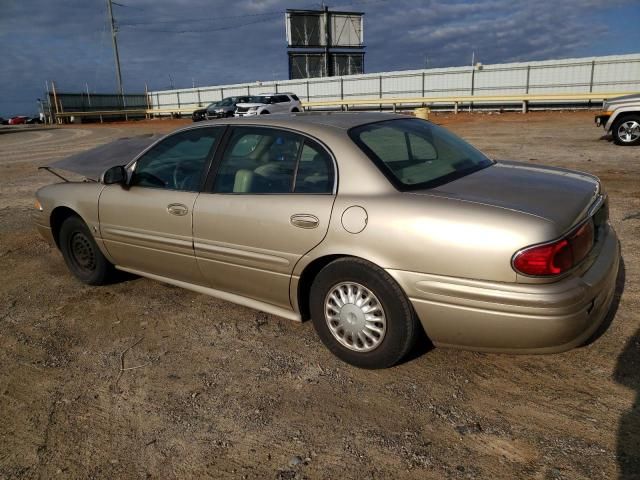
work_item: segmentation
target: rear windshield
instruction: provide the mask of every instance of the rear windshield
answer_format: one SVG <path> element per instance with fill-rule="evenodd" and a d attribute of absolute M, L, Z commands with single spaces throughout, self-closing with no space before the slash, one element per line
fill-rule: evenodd
<path fill-rule="evenodd" d="M 414 190 L 438 186 L 476 171 L 494 163 L 472 146 L 445 129 L 424 120 L 407 118 L 391 120 L 358 126 L 348 131 L 351 138 L 374 162 L 382 171 L 398 190 Z"/>

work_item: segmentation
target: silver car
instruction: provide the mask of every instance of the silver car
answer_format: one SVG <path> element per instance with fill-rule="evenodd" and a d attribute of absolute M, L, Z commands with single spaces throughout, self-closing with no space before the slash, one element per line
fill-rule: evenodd
<path fill-rule="evenodd" d="M 101 285 L 118 269 L 213 296 L 297 321 L 310 318 L 322 342 L 339 358 L 364 368 L 385 368 L 400 361 L 412 347 L 422 328 L 434 345 L 497 352 L 534 353 L 560 352 L 583 344 L 603 321 L 612 301 L 619 261 L 619 242 L 608 220 L 608 199 L 600 180 L 590 174 L 529 164 L 492 160 L 447 130 L 421 119 L 380 113 L 274 115 L 200 123 L 168 135 L 135 154 L 118 156 L 95 183 L 61 183 L 39 189 L 34 220 L 43 236 L 59 247 L 69 268 L 83 283 Z M 88 162 L 78 162 L 77 170 L 86 172 Z"/>

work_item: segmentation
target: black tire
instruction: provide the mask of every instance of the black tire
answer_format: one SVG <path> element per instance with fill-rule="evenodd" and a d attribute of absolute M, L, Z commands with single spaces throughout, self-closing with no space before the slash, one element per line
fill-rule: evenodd
<path fill-rule="evenodd" d="M 299 113 L 299 109 L 298 108 L 294 108 L 290 111 L 293 113 Z"/>
<path fill-rule="evenodd" d="M 622 126 L 630 122 L 634 122 L 640 126 L 640 115 L 625 115 L 616 119 L 613 124 L 611 129 L 614 142 L 618 145 L 625 146 L 629 146 L 640 145 L 640 127 L 636 127 L 637 129 L 637 136 L 632 134 L 633 139 L 629 140 L 624 137 L 621 137 L 619 130 L 625 128 Z"/>
<path fill-rule="evenodd" d="M 59 236 L 59 246 L 66 264 L 70 271 L 82 282 L 89 285 L 102 285 L 108 283 L 112 278 L 115 270 L 113 266 L 104 256 L 98 247 L 85 222 L 77 216 L 71 216 L 64 220 L 61 226 Z"/>
<path fill-rule="evenodd" d="M 270 114 L 270 112 L 266 110 L 264 110 L 260 112 L 261 115 L 266 114 Z"/>
<path fill-rule="evenodd" d="M 401 288 L 387 272 L 373 264 L 364 260 L 351 257 L 347 257 L 336 260 L 324 267 L 315 278 L 310 291 L 310 309 L 313 325 L 318 335 L 327 348 L 341 360 L 358 367 L 370 369 L 388 368 L 401 361 L 412 348 L 419 331 L 419 326 L 413 308 Z M 386 319 L 386 331 L 380 344 L 369 352 L 357 352 L 344 346 L 334 337 L 325 318 L 325 300 L 332 289 L 341 282 L 353 282 L 365 287 L 376 296 L 384 311 Z"/>
<path fill-rule="evenodd" d="M 229 118 L 234 116 L 234 111 L 229 111 L 227 112 L 226 112 L 224 116 L 227 118 Z"/>

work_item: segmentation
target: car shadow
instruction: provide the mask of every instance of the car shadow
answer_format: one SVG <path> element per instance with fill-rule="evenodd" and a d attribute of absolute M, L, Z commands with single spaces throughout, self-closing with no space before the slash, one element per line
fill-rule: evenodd
<path fill-rule="evenodd" d="M 415 342 L 413 347 L 398 365 L 409 363 L 426 354 L 435 348 L 431 341 L 426 334 L 422 326 L 418 321 L 419 327 L 417 333 Z"/>
<path fill-rule="evenodd" d="M 111 276 L 105 284 L 106 285 L 113 285 L 122 283 L 126 283 L 140 278 L 139 276 L 125 271 L 119 270 L 115 270 Z"/>
<path fill-rule="evenodd" d="M 634 391 L 635 397 L 632 407 L 620 417 L 618 429 L 616 456 L 619 468 L 619 480 L 640 480 L 640 328 L 635 333 L 627 342 L 624 349 L 618 358 L 612 378 L 618 383 Z M 606 331 L 614 316 L 624 289 L 625 279 L 625 263 L 621 261 L 620 271 L 616 283 L 616 289 L 613 304 L 599 336 Z"/>
<path fill-rule="evenodd" d="M 640 330 L 639 328 L 626 344 L 624 349 L 618 358 L 613 378 L 616 382 L 634 391 L 635 397 L 632 407 L 620 417 L 618 431 L 616 454 L 620 475 L 619 480 L 640 480 Z"/>

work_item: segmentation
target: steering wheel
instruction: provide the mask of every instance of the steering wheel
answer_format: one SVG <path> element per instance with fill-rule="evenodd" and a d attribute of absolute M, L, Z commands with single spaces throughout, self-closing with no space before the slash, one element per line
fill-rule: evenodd
<path fill-rule="evenodd" d="M 175 167 L 173 173 L 173 185 L 175 189 L 180 190 L 185 190 L 189 183 L 191 175 L 190 176 L 191 171 L 184 167 L 184 162 L 178 162 Z"/>
<path fill-rule="evenodd" d="M 174 189 L 191 191 L 197 188 L 200 176 L 200 172 L 198 166 L 185 162 L 176 163 L 173 174 Z"/>

